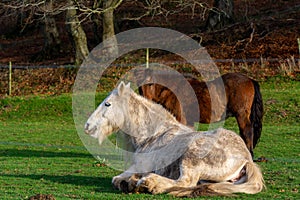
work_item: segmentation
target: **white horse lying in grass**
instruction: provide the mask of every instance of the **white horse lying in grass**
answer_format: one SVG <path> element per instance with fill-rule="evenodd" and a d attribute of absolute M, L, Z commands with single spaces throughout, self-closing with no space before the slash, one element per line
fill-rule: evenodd
<path fill-rule="evenodd" d="M 202 132 L 197 132 L 186 126 L 181 124 L 168 112 L 161 106 L 138 95 L 130 88 L 130 84 L 125 85 L 122 81 L 117 88 L 103 101 L 86 122 L 85 127 L 85 132 L 93 137 L 98 139 L 100 144 L 108 136 L 114 132 L 120 130 L 127 133 L 131 136 L 132 142 L 135 149 L 133 162 L 129 169 L 117 176 L 113 177 L 112 183 L 114 187 L 125 192 L 146 191 L 153 194 L 168 193 L 177 196 L 185 196 L 189 197 L 205 195 L 229 195 L 235 193 L 243 193 L 254 194 L 260 192 L 264 187 L 264 182 L 262 174 L 257 165 L 252 161 L 252 157 L 243 141 L 238 135 L 231 131 L 223 129 L 218 129 L 214 131 Z"/>

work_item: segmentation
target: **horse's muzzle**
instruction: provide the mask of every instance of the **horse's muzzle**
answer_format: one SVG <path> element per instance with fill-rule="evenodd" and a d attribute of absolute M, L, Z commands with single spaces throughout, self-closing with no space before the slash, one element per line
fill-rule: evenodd
<path fill-rule="evenodd" d="M 92 126 L 88 123 L 86 123 L 84 129 L 85 133 L 89 135 L 91 135 L 96 132 L 97 127 L 96 126 Z"/>

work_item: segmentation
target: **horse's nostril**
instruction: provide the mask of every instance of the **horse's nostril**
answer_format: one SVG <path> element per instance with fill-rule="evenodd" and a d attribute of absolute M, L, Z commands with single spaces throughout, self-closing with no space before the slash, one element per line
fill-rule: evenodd
<path fill-rule="evenodd" d="M 84 129 L 85 133 L 89 134 L 88 133 L 90 132 L 89 128 L 90 124 L 88 123 L 86 123 Z"/>
<path fill-rule="evenodd" d="M 97 129 L 97 127 L 92 125 L 88 123 L 86 123 L 84 128 L 84 132 L 89 135 L 94 133 Z"/>

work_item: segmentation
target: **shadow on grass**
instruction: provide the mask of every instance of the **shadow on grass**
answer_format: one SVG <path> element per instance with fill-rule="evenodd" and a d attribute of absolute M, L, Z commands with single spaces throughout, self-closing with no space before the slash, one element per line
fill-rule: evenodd
<path fill-rule="evenodd" d="M 70 184 L 78 186 L 90 186 L 95 187 L 95 191 L 98 192 L 119 193 L 119 191 L 113 189 L 112 184 L 111 185 L 112 178 L 108 177 L 98 177 L 86 176 L 66 175 L 59 176 L 57 175 L 50 175 L 42 174 L 38 175 L 34 174 L 0 174 L 0 176 L 8 178 L 18 178 L 31 179 L 39 181 L 50 181 L 54 183 L 65 184 Z M 35 183 L 38 184 L 40 183 Z"/>
<path fill-rule="evenodd" d="M 58 150 L 56 152 L 50 151 L 35 150 L 19 149 L 1 149 L 0 152 L 1 156 L 4 157 L 81 157 L 85 158 L 90 156 L 92 155 L 87 152 L 88 153 L 65 152 Z"/>

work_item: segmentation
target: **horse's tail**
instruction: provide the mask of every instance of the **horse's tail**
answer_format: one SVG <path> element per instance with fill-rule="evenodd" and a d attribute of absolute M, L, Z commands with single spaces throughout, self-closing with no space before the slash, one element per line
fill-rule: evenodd
<path fill-rule="evenodd" d="M 259 84 L 254 80 L 252 80 L 254 87 L 255 92 L 253 102 L 252 104 L 250 118 L 253 129 L 254 136 L 253 137 L 253 148 L 255 148 L 255 147 L 258 142 L 261 135 L 262 127 L 262 120 L 264 112 L 263 109 L 263 102 Z"/>
<path fill-rule="evenodd" d="M 195 187 L 187 188 L 173 188 L 168 191 L 171 194 L 178 197 L 186 197 L 209 196 L 229 196 L 235 193 L 241 193 L 254 194 L 260 192 L 264 187 L 265 189 L 264 180 L 262 174 L 259 167 L 253 162 L 248 162 L 245 166 L 246 174 L 241 179 L 245 177 L 245 182 L 237 184 L 238 183 L 227 182 L 213 183 L 209 183 L 201 184 Z"/>

